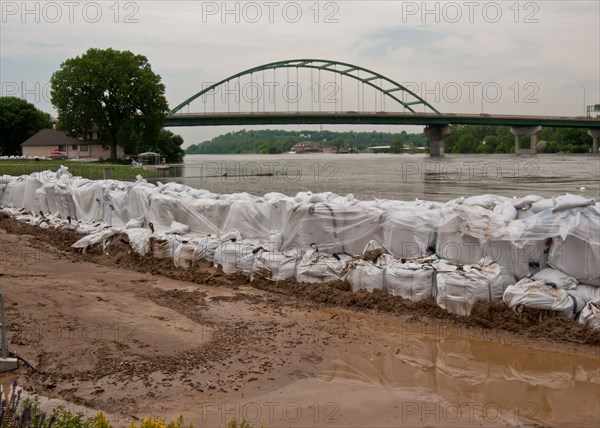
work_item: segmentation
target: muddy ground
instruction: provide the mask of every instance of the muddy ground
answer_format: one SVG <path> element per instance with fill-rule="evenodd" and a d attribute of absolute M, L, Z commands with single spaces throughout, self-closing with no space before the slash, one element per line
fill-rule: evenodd
<path fill-rule="evenodd" d="M 415 303 L 381 293 L 352 293 L 346 283 L 300 284 L 292 280 L 275 283 L 264 280 L 250 282 L 242 275 L 224 275 L 205 262 L 189 270 L 177 269 L 169 261 L 133 256 L 125 244 L 114 243 L 105 254 L 77 253 L 70 247 L 80 236 L 69 230 L 43 230 L 0 215 L 0 288 L 5 295 L 11 349 L 26 357 L 37 369 L 21 368 L 16 378 L 27 391 L 108 412 L 117 426 L 152 414 L 175 417 L 182 411 L 199 426 L 223 426 L 227 420 L 245 418 L 266 426 L 394 426 L 399 424 L 463 426 L 468 425 L 571 424 L 578 426 L 600 422 L 596 400 L 573 416 L 573 401 L 581 396 L 593 402 L 599 391 L 598 357 L 600 333 L 571 321 L 530 310 L 516 317 L 502 302 L 478 303 L 470 318 L 455 317 L 438 308 L 433 301 Z M 457 420 L 434 406 L 443 401 L 456 417 L 456 397 L 481 404 L 497 403 L 503 417 L 491 420 L 486 414 L 461 413 Z M 567 397 L 558 405 L 550 398 L 555 391 L 557 371 L 574 379 L 560 385 Z M 465 362 L 440 365 L 439 354 L 464 356 Z M 421 412 L 424 403 L 434 403 L 433 415 Z M 522 374 L 540 370 L 536 382 Z"/>

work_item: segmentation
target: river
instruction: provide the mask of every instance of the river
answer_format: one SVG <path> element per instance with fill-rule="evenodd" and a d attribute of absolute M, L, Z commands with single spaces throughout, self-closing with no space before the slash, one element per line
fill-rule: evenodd
<path fill-rule="evenodd" d="M 361 200 L 382 199 L 412 200 L 416 198 L 439 201 L 446 201 L 457 197 L 489 193 L 511 197 L 535 194 L 548 197 L 566 193 L 575 193 L 600 199 L 600 157 L 591 155 L 543 155 L 527 156 L 505 155 L 473 155 L 453 154 L 435 159 L 423 154 L 282 154 L 278 155 L 187 155 L 183 165 L 173 166 L 169 174 L 179 177 L 172 179 L 195 188 L 204 188 L 216 193 L 231 193 L 246 192 L 256 195 L 262 195 L 269 192 L 279 192 L 290 196 L 302 191 L 322 192 L 329 191 L 342 195 L 351 194 Z"/>

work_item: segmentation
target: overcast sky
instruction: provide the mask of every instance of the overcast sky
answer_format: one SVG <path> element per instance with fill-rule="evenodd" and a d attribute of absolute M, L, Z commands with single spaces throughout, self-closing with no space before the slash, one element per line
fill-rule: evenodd
<path fill-rule="evenodd" d="M 27 2 L 2 0 L 0 40 L 2 94 L 23 97 L 45 111 L 56 113 L 49 100 L 49 78 L 65 59 L 82 54 L 90 47 L 126 50 L 145 55 L 166 86 L 166 97 L 171 108 L 203 88 L 206 83 L 218 81 L 248 68 L 275 61 L 299 58 L 323 58 L 360 65 L 414 88 L 441 112 L 564 115 L 583 115 L 584 101 L 588 104 L 600 103 L 600 1 L 467 1 L 463 2 L 341 1 L 259 1 L 255 2 L 139 1 L 129 2 L 101 1 Z M 184 137 L 186 146 L 238 128 L 172 128 Z M 356 110 L 361 107 L 359 86 L 346 85 L 345 110 Z M 325 127 L 329 129 L 385 130 L 389 127 Z M 300 83 L 308 100 L 310 80 L 305 72 Z M 190 111 L 201 111 L 203 104 L 198 102 L 190 107 Z M 333 73 L 320 79 L 334 82 Z M 482 87 L 488 91 L 482 99 Z M 301 129 L 295 125 L 285 129 Z"/>

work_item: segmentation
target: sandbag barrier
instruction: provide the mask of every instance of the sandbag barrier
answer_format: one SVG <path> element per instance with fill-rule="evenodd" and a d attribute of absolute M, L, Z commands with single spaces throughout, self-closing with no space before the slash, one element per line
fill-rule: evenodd
<path fill-rule="evenodd" d="M 43 228 L 66 228 L 88 235 L 74 245 L 83 251 L 92 246 L 104 247 L 115 237 L 127 242 L 137 254 L 171 259 L 177 267 L 190 268 L 199 260 L 211 261 L 227 273 L 242 272 L 251 279 L 260 277 L 275 281 L 291 278 L 301 282 L 325 282 L 340 279 L 348 281 L 353 290 L 381 289 L 411 301 L 434 297 L 439 306 L 453 313 L 468 316 L 476 300 L 502 300 L 517 313 L 524 306 L 547 310 L 579 321 L 594 327 L 599 326 L 600 283 L 600 205 L 592 199 L 570 194 L 547 199 L 534 195 L 518 199 L 492 195 L 480 195 L 446 202 L 378 200 L 362 202 L 350 195 L 344 197 L 328 192 L 322 193 L 300 192 L 294 197 L 272 192 L 259 197 L 244 193 L 221 195 L 175 183 L 150 185 L 140 175 L 135 183 L 110 180 L 90 180 L 73 176 L 62 166 L 56 173 L 49 171 L 16 177 L 0 176 L 0 209 L 18 219 Z"/>

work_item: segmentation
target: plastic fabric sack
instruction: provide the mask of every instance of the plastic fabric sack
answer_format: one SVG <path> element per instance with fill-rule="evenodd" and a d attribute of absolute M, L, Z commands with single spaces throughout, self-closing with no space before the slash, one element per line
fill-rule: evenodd
<path fill-rule="evenodd" d="M 435 295 L 434 279 L 435 275 L 435 271 L 430 259 L 422 261 L 418 260 L 410 261 L 405 261 L 397 259 L 387 263 L 384 275 L 384 285 L 389 294 L 413 301 L 419 301 Z"/>
<path fill-rule="evenodd" d="M 538 213 L 554 207 L 555 203 L 554 199 L 549 198 L 551 199 L 542 199 L 538 201 L 533 203 L 530 208 L 533 213 Z"/>
<path fill-rule="evenodd" d="M 319 254 L 317 247 L 311 247 L 304 255 L 297 266 L 296 273 L 296 281 L 301 282 L 313 283 L 322 282 L 326 282 L 340 280 L 343 276 L 346 263 L 353 258 L 346 254 L 335 254 L 331 255 L 323 254 Z"/>
<path fill-rule="evenodd" d="M 582 284 L 578 284 L 576 288 L 567 290 L 568 294 L 581 299 L 582 300 L 587 303 L 593 301 L 600 300 L 600 287 L 593 286 Z"/>
<path fill-rule="evenodd" d="M 127 235 L 129 243 L 131 247 L 138 255 L 143 256 L 149 253 L 151 249 L 150 244 L 150 238 L 152 235 L 152 230 L 145 228 L 128 228 L 123 231 L 124 234 Z"/>
<path fill-rule="evenodd" d="M 563 289 L 567 290 L 576 288 L 579 282 L 574 278 L 564 273 L 554 269 L 550 268 L 545 268 L 533 275 L 532 279 L 535 281 L 543 281 L 547 284 L 555 287 L 556 288 Z"/>
<path fill-rule="evenodd" d="M 517 209 L 529 209 L 532 205 L 532 204 L 541 200 L 543 200 L 543 197 L 536 195 L 530 195 L 520 198 L 514 202 L 513 206 Z"/>
<path fill-rule="evenodd" d="M 582 283 L 591 285 L 600 286 L 600 244 L 593 244 L 573 236 L 568 236 L 565 240 L 558 238 L 553 239 L 553 243 L 549 255 L 548 262 L 551 266 L 560 271 L 575 278 Z"/>
<path fill-rule="evenodd" d="M 448 260 L 455 263 L 470 264 L 476 263 L 483 257 L 483 253 L 479 239 L 461 232 L 458 231 L 454 232 L 439 232 L 437 236 L 436 249 L 436 257 Z"/>
<path fill-rule="evenodd" d="M 586 198 L 580 195 L 567 194 L 557 197 L 556 199 L 554 207 L 552 208 L 552 212 L 558 212 L 574 208 L 583 207 L 595 204 L 595 200 L 591 198 Z"/>
<path fill-rule="evenodd" d="M 510 309 L 517 313 L 521 312 L 523 307 L 527 307 L 545 310 L 554 311 L 571 320 L 584 307 L 584 302 L 577 298 L 568 294 L 566 290 L 560 289 L 556 289 L 548 285 L 543 281 L 533 281 L 527 277 L 517 283 L 506 288 L 503 297 L 504 301 Z"/>
<path fill-rule="evenodd" d="M 72 243 L 72 248 L 80 249 L 83 253 L 87 252 L 91 248 L 98 246 L 104 252 L 108 240 L 120 232 L 119 229 L 113 228 L 108 228 L 92 234 L 85 236 L 73 244 Z"/>
<path fill-rule="evenodd" d="M 256 254 L 252 268 L 251 280 L 260 279 L 260 278 L 272 281 L 281 281 L 286 279 L 295 277 L 296 273 L 296 266 L 299 259 L 299 256 L 293 253 L 273 252 L 262 250 Z"/>
<path fill-rule="evenodd" d="M 232 274 L 240 271 L 247 274 L 251 274 L 256 247 L 244 242 L 232 241 L 228 241 L 220 244 L 215 251 L 214 256 L 214 267 L 220 267 L 227 274 Z"/>
<path fill-rule="evenodd" d="M 373 262 L 357 259 L 348 263 L 347 267 L 347 271 L 343 278 L 346 282 L 350 283 L 352 291 L 365 290 L 371 292 L 376 289 L 384 289 L 385 285 L 385 268 L 372 263 Z"/>
<path fill-rule="evenodd" d="M 174 254 L 177 247 L 181 241 L 180 237 L 176 235 L 163 235 L 161 236 L 151 236 L 149 240 L 149 245 L 152 252 L 152 257 L 159 259 L 173 259 Z"/>
<path fill-rule="evenodd" d="M 505 289 L 510 284 L 514 283 L 514 278 L 500 266 L 488 259 L 483 259 L 477 264 L 459 266 L 461 265 L 450 264 L 442 260 L 436 267 L 436 284 L 437 290 L 436 301 L 440 307 L 447 310 L 448 312 L 465 316 L 469 316 L 473 306 L 477 300 L 492 301 L 501 299 Z"/>
<path fill-rule="evenodd" d="M 600 300 L 593 302 L 589 301 L 582 310 L 578 318 L 578 323 L 585 325 L 590 328 L 600 330 Z"/>
<path fill-rule="evenodd" d="M 415 208 L 409 209 L 401 209 L 390 210 L 383 214 L 381 219 L 382 241 L 383 245 L 393 254 L 400 258 L 420 258 L 431 254 L 435 243 L 435 214 L 432 210 Z"/>

